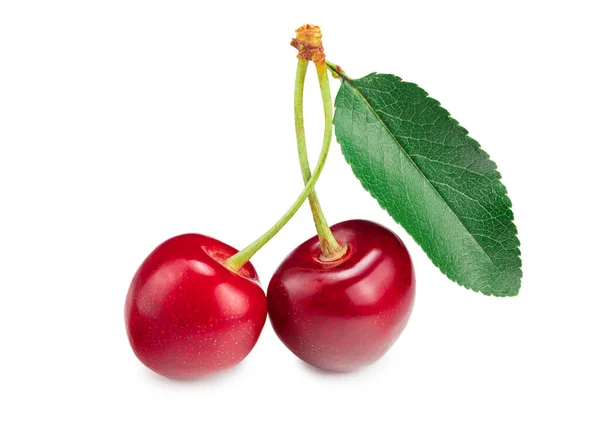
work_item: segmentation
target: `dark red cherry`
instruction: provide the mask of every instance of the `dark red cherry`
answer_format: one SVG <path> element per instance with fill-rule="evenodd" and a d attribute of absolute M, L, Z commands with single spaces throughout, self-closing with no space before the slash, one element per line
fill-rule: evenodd
<path fill-rule="evenodd" d="M 221 264 L 237 250 L 211 237 L 195 234 L 187 234 L 172 238 L 158 246 L 146 259 L 135 274 L 127 295 L 125 310 L 125 316 L 128 338 L 135 354 L 147 367 L 164 376 L 177 379 L 192 379 L 230 367 L 242 361 L 255 346 L 265 322 L 267 312 L 266 297 L 260 286 L 257 273 L 249 262 L 237 274 Z"/>
<path fill-rule="evenodd" d="M 345 372 L 355 370 L 378 359 L 390 348 L 403 330 L 410 316 L 415 294 L 415 279 L 411 259 L 401 240 L 387 228 L 372 222 L 361 220 L 351 220 L 332 226 L 331 231 L 340 244 L 347 246 L 347 253 L 340 259 L 333 262 L 322 262 L 319 257 L 321 253 L 319 242 L 316 236 L 297 247 L 278 267 L 269 285 L 267 295 L 269 316 L 275 331 L 284 344 L 296 355 L 307 363 L 326 370 Z"/>

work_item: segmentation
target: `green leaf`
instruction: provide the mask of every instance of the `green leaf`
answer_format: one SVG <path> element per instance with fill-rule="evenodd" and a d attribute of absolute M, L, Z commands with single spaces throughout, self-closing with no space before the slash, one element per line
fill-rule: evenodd
<path fill-rule="evenodd" d="M 363 186 L 397 222 L 401 224 L 424 250 L 436 266 L 452 280 L 468 288 L 487 295 L 510 296 L 518 294 L 522 277 L 519 242 L 509 199 L 495 164 L 457 121 L 422 89 L 395 76 L 374 73 L 354 81 L 341 74 L 341 86 L 336 98 L 335 131 L 345 157 Z"/>

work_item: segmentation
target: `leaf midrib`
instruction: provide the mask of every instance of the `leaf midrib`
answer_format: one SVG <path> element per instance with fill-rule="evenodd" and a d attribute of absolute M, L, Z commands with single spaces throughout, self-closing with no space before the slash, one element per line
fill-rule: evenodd
<path fill-rule="evenodd" d="M 461 219 L 449 204 L 447 200 L 443 197 L 420 168 L 414 161 L 402 145 L 390 130 L 381 117 L 367 100 L 351 79 L 344 75 L 340 75 L 340 77 L 344 82 L 349 84 L 359 95 L 384 128 L 387 133 L 396 143 L 404 154 L 424 178 L 435 193 L 445 204 L 456 218 L 462 227 L 466 230 L 468 234 L 472 236 L 474 241 L 488 259 L 494 266 L 498 267 L 494 261 L 473 235 L 473 234 L 465 225 Z"/>

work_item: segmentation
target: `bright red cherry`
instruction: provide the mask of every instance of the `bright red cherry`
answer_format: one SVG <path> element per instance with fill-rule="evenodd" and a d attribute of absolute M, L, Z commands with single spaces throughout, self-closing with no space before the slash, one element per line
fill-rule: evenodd
<path fill-rule="evenodd" d="M 128 337 L 134 352 L 141 362 L 154 371 L 166 377 L 178 379 L 192 379 L 233 366 L 243 360 L 256 344 L 266 319 L 267 311 L 266 296 L 260 287 L 257 273 L 249 262 L 236 274 L 221 263 L 237 252 L 234 248 L 207 236 L 196 234 L 187 234 L 172 238 L 158 246 L 144 261 L 135 275 L 128 292 L 125 308 L 125 318 Z"/>
<path fill-rule="evenodd" d="M 269 285 L 267 295 L 269 316 L 276 334 L 292 352 L 307 363 L 326 370 L 345 372 L 355 370 L 380 358 L 398 338 L 409 318 L 415 297 L 415 279 L 411 259 L 401 240 L 391 230 L 372 222 L 361 220 L 351 220 L 333 226 L 331 230 L 340 245 L 347 245 L 347 253 L 340 259 L 333 262 L 322 262 L 319 257 L 321 253 L 318 237 L 314 237 L 299 246 L 284 260 L 275 273 Z"/>

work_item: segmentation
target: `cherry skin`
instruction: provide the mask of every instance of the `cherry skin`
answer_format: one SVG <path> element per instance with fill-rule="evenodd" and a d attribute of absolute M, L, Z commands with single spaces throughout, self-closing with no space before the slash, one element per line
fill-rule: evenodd
<path fill-rule="evenodd" d="M 125 310 L 126 327 L 129 340 L 135 354 L 143 364 L 155 372 L 167 377 L 177 379 L 192 379 L 230 367 L 242 361 L 255 346 L 265 322 L 267 313 L 266 296 L 260 287 L 257 273 L 249 262 L 236 274 L 221 263 L 238 251 L 226 244 L 210 237 L 197 234 L 186 234 L 169 239 L 157 247 L 140 266 L 133 279 L 127 295 Z"/>
<path fill-rule="evenodd" d="M 405 327 L 412 309 L 415 293 L 415 279 L 412 263 L 407 250 L 400 239 L 391 230 L 372 222 L 361 220 L 351 220 L 334 225 L 330 230 L 341 245 L 347 245 L 347 253 L 335 262 L 322 262 L 319 257 L 321 253 L 318 237 L 313 237 L 292 251 L 277 269 L 269 285 L 267 295 L 269 316 L 274 329 L 280 339 L 299 358 L 312 365 L 326 370 L 342 372 L 353 371 L 378 359 L 391 347 Z"/>

